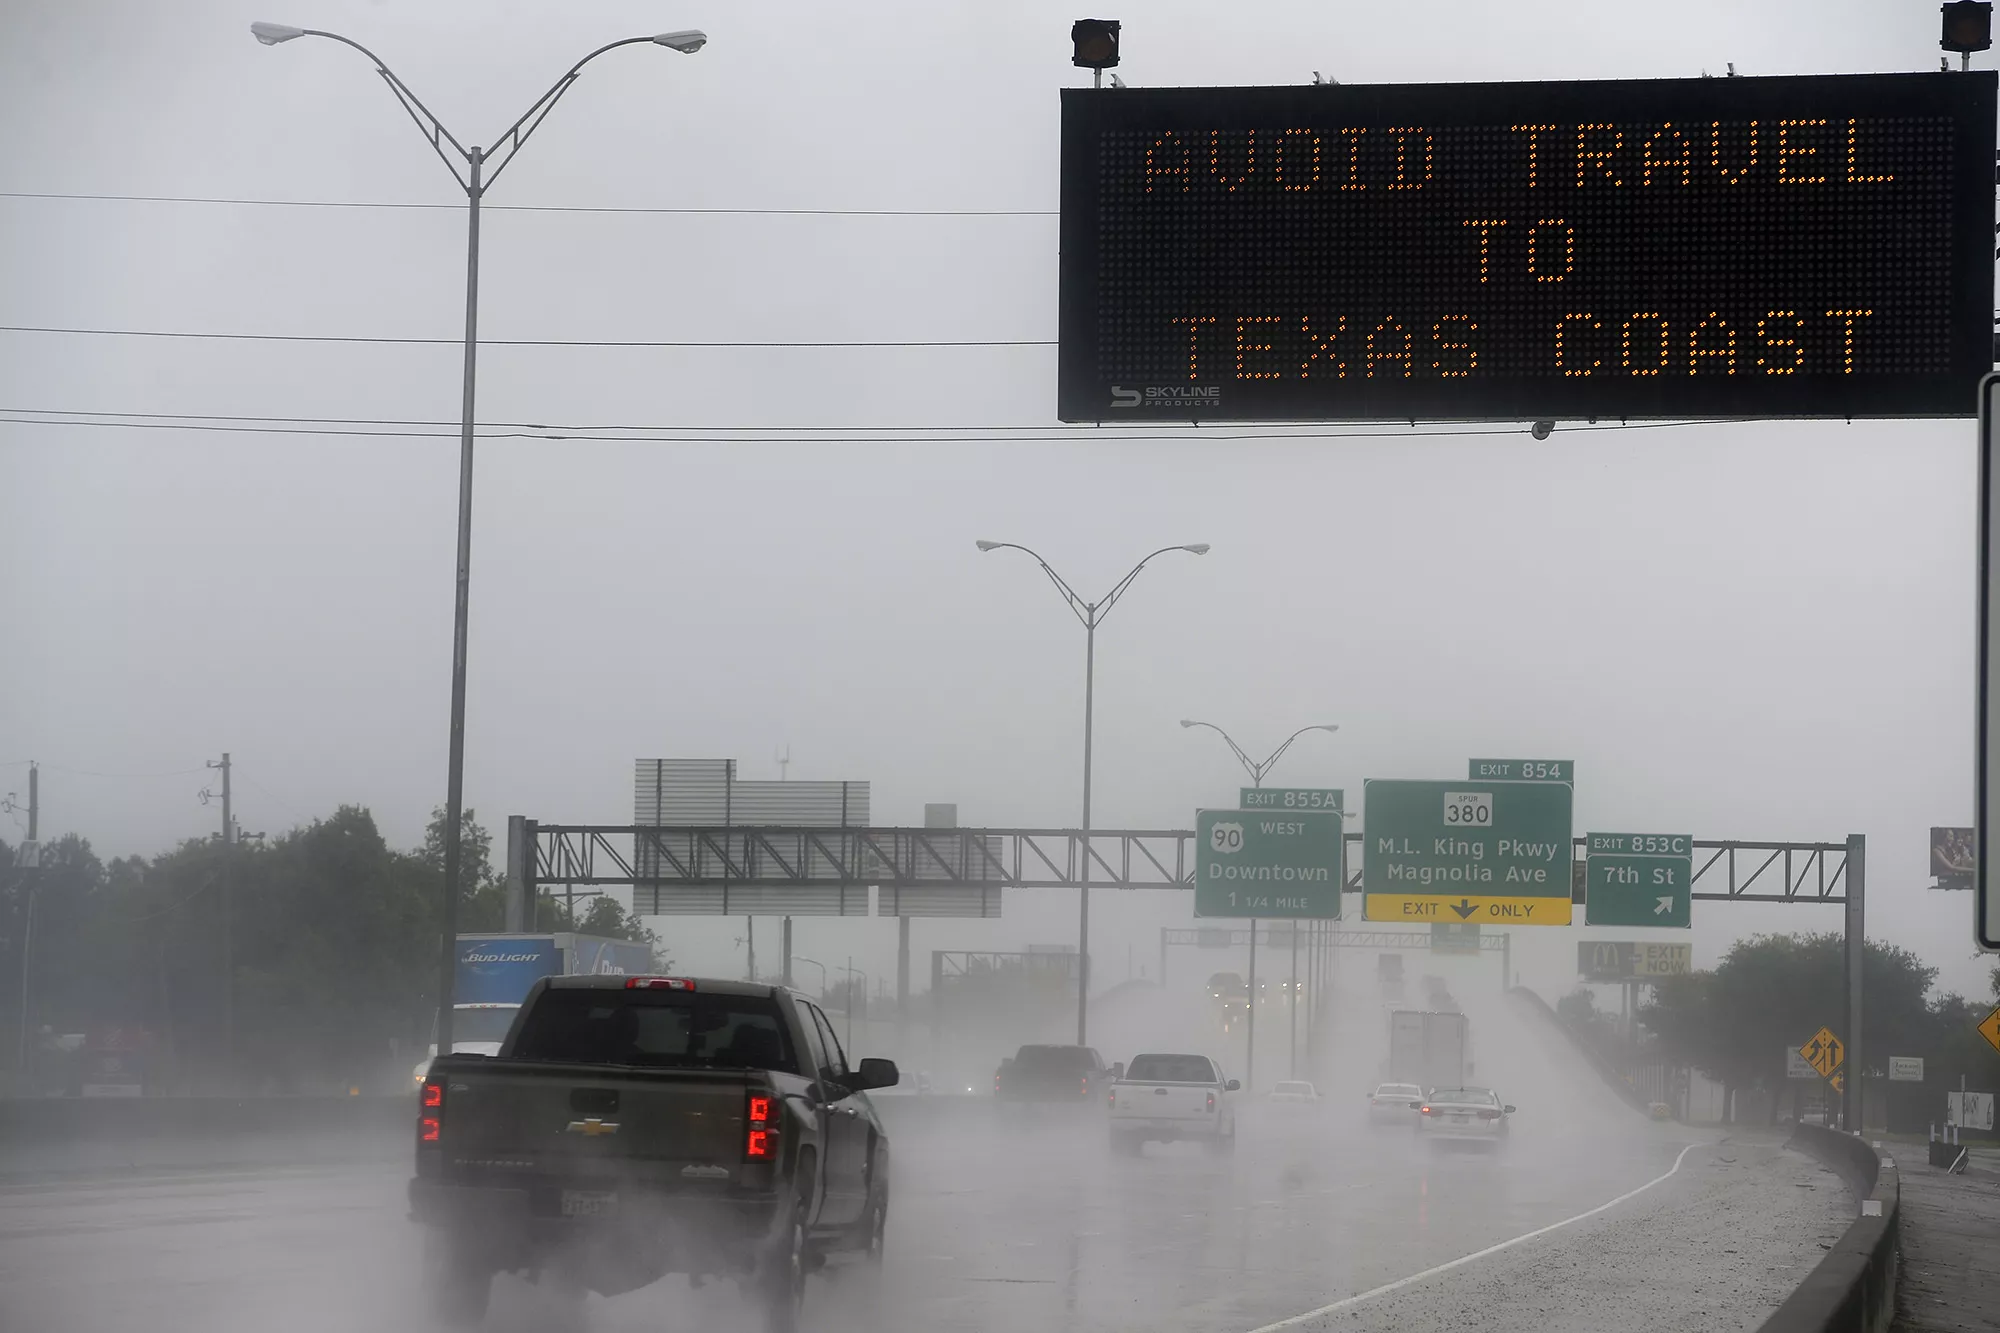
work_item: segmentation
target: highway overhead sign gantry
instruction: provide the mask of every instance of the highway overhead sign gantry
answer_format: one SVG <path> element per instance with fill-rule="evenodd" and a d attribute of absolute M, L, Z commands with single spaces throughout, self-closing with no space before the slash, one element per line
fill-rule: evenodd
<path fill-rule="evenodd" d="M 1821 1077 L 1830 1078 L 1844 1061 L 1844 1044 L 1828 1027 L 1824 1026 L 1800 1047 L 1800 1053 Z"/>
<path fill-rule="evenodd" d="M 1340 789 L 1300 788 L 1272 788 L 1242 787 L 1240 791 L 1240 807 L 1245 810 L 1306 810 L 1310 811 L 1341 810 L 1344 805 L 1344 791 Z"/>
<path fill-rule="evenodd" d="M 1285 918 L 1339 918 L 1344 870 L 1342 814 L 1337 810 L 1269 812 L 1241 810 L 1202 810 L 1197 813 L 1195 908 L 1196 917 Z"/>
<path fill-rule="evenodd" d="M 1566 925 L 1571 922 L 1572 786 L 1564 781 L 1442 781 L 1372 780 L 1365 783 L 1364 916 L 1370 921 L 1451 921 L 1522 925 Z"/>
<path fill-rule="evenodd" d="M 1433 921 L 1430 926 L 1431 941 L 1430 946 L 1433 955 L 1478 955 L 1482 949 L 1481 928 L 1477 923 L 1450 921 Z"/>
<path fill-rule="evenodd" d="M 1471 759 L 1468 764 L 1468 776 L 1473 779 L 1574 782 L 1574 760 Z"/>
<path fill-rule="evenodd" d="M 1587 839 L 1585 924 L 1593 925 L 1691 928 L 1692 836 L 1683 835 L 1589 833 Z"/>

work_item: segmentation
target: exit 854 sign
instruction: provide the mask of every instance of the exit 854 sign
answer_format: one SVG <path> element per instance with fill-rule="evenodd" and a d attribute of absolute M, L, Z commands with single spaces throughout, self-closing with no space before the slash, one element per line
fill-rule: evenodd
<path fill-rule="evenodd" d="M 1995 75 L 1958 73 L 1538 84 L 1065 91 L 1063 100 L 1059 416 L 1068 422 L 1224 418 L 1268 420 L 1972 415 L 1977 379 L 1992 366 Z"/>

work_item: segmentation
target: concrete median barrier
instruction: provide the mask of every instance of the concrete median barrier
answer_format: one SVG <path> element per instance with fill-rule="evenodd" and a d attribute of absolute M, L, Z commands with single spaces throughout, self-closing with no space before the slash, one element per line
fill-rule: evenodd
<path fill-rule="evenodd" d="M 1892 1159 L 1883 1157 L 1863 1138 L 1815 1126 L 1797 1125 L 1787 1145 L 1810 1154 L 1844 1177 L 1861 1200 L 1860 1213 L 1832 1249 L 1761 1328 L 1761 1333 L 1876 1333 L 1889 1328 L 1894 1318 L 1898 1260 L 1900 1181 Z"/>
<path fill-rule="evenodd" d="M 303 1165 L 393 1158 L 411 1149 L 417 1102 L 411 1097 L 194 1098 L 65 1098 L 0 1100 L 0 1177 L 83 1172 Z"/>

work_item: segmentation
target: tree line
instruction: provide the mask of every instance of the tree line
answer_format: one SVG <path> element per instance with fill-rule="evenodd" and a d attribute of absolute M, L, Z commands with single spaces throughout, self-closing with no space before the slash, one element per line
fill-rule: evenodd
<path fill-rule="evenodd" d="M 174 1091 L 229 1087 L 268 1091 L 318 1091 L 341 1086 L 379 1087 L 406 1073 L 428 1043 L 436 1003 L 442 915 L 444 813 L 435 811 L 422 846 L 407 851 L 389 847 L 367 808 L 346 806 L 267 841 L 191 840 L 157 856 L 102 859 L 75 833 L 42 844 L 39 869 L 15 869 L 14 849 L 0 840 L 1 1012 L 8 1049 L 21 1042 L 25 1002 L 27 1064 L 70 1033 L 141 1050 L 151 1089 Z M 465 810 L 458 931 L 470 933 L 504 929 L 504 884 L 492 861 L 492 836 Z M 653 941 L 646 929 L 613 898 L 593 895 L 572 914 L 564 901 L 543 893 L 535 928 Z M 15 1067 L 18 1051 L 7 1049 L 0 1066 Z"/>
<path fill-rule="evenodd" d="M 1726 1097 L 1748 1092 L 1773 1120 L 1798 1091 L 1787 1075 L 1786 1050 L 1797 1048 L 1825 1025 L 1841 1035 L 1846 1027 L 1845 943 L 1841 933 L 1756 936 L 1734 944 L 1714 968 L 1651 982 L 1651 997 L 1636 1010 L 1641 1039 L 1623 1055 L 1695 1069 L 1725 1088 Z M 1962 1075 L 1971 1089 L 2000 1089 L 2000 1057 L 1975 1028 L 2000 995 L 2000 966 L 1993 969 L 1991 1000 L 1933 991 L 1937 970 L 1906 949 L 1870 940 L 1863 950 L 1863 1061 L 1869 1081 L 1886 1077 L 1890 1056 L 1915 1056 L 1925 1060 L 1925 1088 L 1958 1089 Z M 1614 1021 L 1594 1009 L 1587 992 L 1580 991 L 1557 1006 L 1565 1019 L 1605 1048 Z"/>

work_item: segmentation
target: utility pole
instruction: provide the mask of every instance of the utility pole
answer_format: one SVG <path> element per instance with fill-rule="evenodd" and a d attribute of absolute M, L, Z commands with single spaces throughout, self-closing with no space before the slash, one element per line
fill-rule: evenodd
<path fill-rule="evenodd" d="M 17 1051 L 17 1068 L 24 1090 L 28 1071 L 28 1036 L 30 1024 L 30 997 L 32 928 L 36 886 L 39 875 L 39 765 L 31 759 L 29 766 L 28 827 L 26 844 L 17 852 L 16 863 L 22 872 L 24 888 L 24 918 L 21 954 L 21 991 Z"/>
<path fill-rule="evenodd" d="M 231 868 L 234 834 L 232 804 L 231 759 L 229 752 L 224 752 L 220 761 L 206 761 L 206 767 L 219 770 L 221 774 L 222 835 L 222 857 L 220 877 L 222 927 L 224 1027 L 223 1054 L 228 1077 L 233 1081 L 233 1065 L 235 1050 L 235 1012 L 233 948 L 233 914 Z"/>

